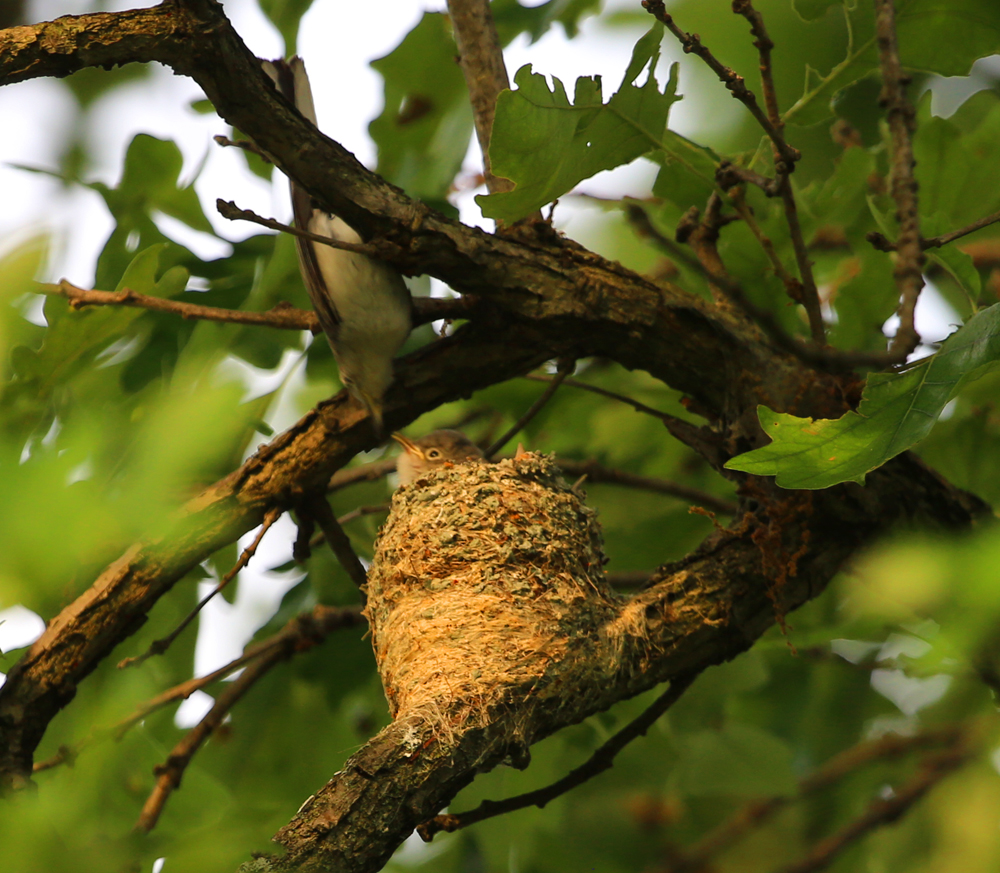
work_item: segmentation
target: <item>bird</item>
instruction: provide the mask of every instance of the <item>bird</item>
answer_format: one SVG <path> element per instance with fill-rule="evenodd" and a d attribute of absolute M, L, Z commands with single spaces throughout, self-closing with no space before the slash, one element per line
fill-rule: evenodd
<path fill-rule="evenodd" d="M 400 433 L 393 433 L 392 438 L 399 442 L 404 451 L 397 458 L 396 467 L 401 485 L 409 485 L 419 478 L 440 469 L 446 464 L 459 464 L 471 461 L 485 460 L 483 453 L 475 444 L 459 431 L 447 429 L 441 429 L 433 432 L 417 440 L 413 440 Z"/>
<path fill-rule="evenodd" d="M 393 379 L 393 359 L 406 340 L 412 328 L 411 298 L 401 274 L 384 261 L 296 237 L 296 243 L 303 280 L 321 327 L 331 346 L 344 387 L 371 415 L 376 436 L 382 437 L 384 396 Z M 340 218 L 317 208 L 311 197 L 294 179 L 289 179 L 294 223 L 299 229 L 340 241 L 357 244 L 364 241 L 357 232 Z M 264 62 L 264 68 L 281 94 L 295 106 L 304 117 L 316 125 L 317 121 L 310 84 L 302 58 L 295 56 L 290 59 Z"/>

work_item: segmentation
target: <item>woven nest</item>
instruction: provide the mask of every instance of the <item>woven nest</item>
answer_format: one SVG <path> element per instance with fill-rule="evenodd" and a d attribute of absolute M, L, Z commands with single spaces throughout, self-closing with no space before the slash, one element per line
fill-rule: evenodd
<path fill-rule="evenodd" d="M 594 512 L 568 487 L 551 458 L 530 453 L 516 460 L 449 466 L 396 491 L 388 519 L 379 536 L 368 577 L 366 614 L 370 623 L 376 658 L 393 717 L 416 716 L 445 726 L 471 721 L 485 723 L 491 705 L 531 695 L 555 696 L 561 683 L 552 667 L 571 651 L 590 650 L 607 636 L 596 632 L 619 614 L 618 600 L 605 582 L 601 532 Z"/>

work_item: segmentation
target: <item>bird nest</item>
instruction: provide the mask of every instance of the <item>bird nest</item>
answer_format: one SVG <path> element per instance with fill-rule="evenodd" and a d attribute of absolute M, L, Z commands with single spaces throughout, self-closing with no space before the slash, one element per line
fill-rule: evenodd
<path fill-rule="evenodd" d="M 393 717 L 418 716 L 442 725 L 487 721 L 491 706 L 530 696 L 556 697 L 563 682 L 551 667 L 571 653 L 591 652 L 608 635 L 596 632 L 613 624 L 621 605 L 605 581 L 601 532 L 595 514 L 564 481 L 552 459 L 534 453 L 492 464 L 478 462 L 449 466 L 396 491 L 388 520 L 380 532 L 368 577 L 366 614 L 370 623 L 376 658 Z"/>

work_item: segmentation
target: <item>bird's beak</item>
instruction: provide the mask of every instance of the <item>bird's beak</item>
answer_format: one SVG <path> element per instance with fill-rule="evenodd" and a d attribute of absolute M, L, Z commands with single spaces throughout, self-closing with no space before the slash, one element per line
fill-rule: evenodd
<path fill-rule="evenodd" d="M 392 439 L 399 443 L 406 452 L 418 457 L 422 457 L 419 447 L 411 440 L 403 434 L 398 432 L 393 432 L 391 435 Z"/>

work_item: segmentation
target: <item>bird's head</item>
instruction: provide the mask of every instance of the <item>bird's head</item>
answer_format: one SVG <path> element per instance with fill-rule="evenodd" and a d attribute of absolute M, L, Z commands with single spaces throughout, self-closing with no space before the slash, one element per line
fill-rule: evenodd
<path fill-rule="evenodd" d="M 454 464 L 483 459 L 483 452 L 463 434 L 454 430 L 438 430 L 418 440 L 413 440 L 400 433 L 393 433 L 392 437 L 403 447 L 403 452 L 397 457 L 397 470 L 402 485 L 409 485 L 418 478 L 428 474 L 448 463 Z"/>

